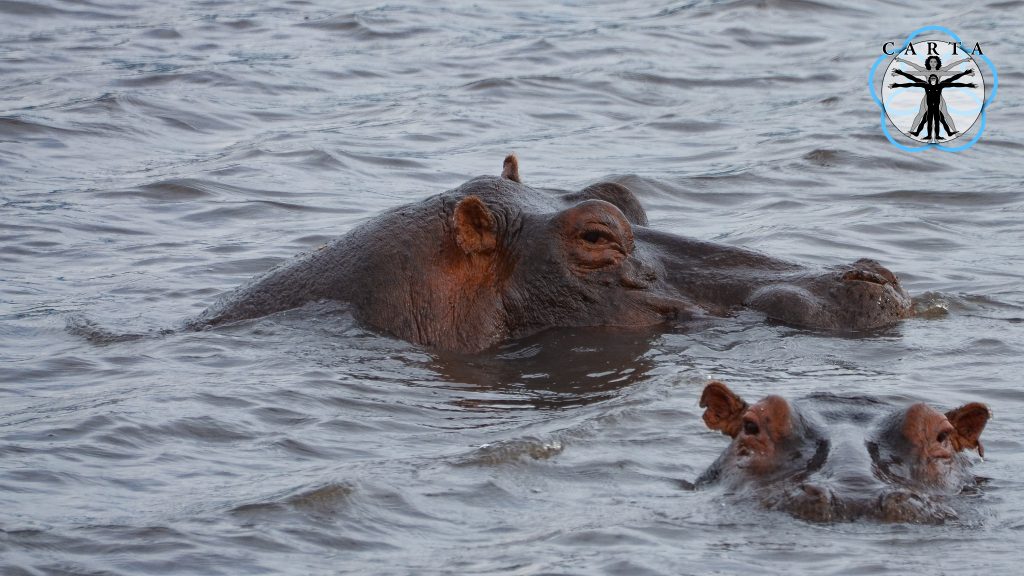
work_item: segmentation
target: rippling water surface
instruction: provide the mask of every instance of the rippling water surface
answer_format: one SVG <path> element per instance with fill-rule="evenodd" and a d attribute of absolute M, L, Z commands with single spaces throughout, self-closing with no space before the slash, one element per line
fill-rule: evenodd
<path fill-rule="evenodd" d="M 6 574 L 277 573 L 563 573 L 584 574 L 781 573 L 1006 573 L 1018 570 L 1024 539 L 1024 391 L 1024 253 L 1021 83 L 1023 4 L 766 1 L 333 5 L 302 1 L 137 3 L 131 0 L 0 0 L 0 571 Z M 457 186 L 475 174 L 499 174 L 505 153 L 516 151 L 526 183 L 574 190 L 603 178 L 623 182 L 642 198 L 654 227 L 819 265 L 874 257 L 898 273 L 917 302 L 919 317 L 871 335 L 835 336 L 769 324 L 755 314 L 705 324 L 642 330 L 554 330 L 475 356 L 446 354 L 395 340 L 357 325 L 343 307 L 323 304 L 201 333 L 163 333 L 270 265 L 320 245 L 383 210 Z M 944 410 L 973 400 L 989 403 L 996 415 L 983 434 L 987 458 L 974 471 L 990 479 L 980 494 L 964 498 L 971 513 L 945 525 L 813 524 L 749 507 L 724 506 L 719 494 L 684 489 L 726 446 L 726 438 L 704 428 L 696 401 L 708 378 L 721 378 L 751 401 L 771 392 L 794 397 L 817 391 L 872 395 L 903 405 L 922 399 Z M 994 61 L 1001 81 L 981 141 L 964 153 L 902 153 L 885 140 L 865 80 L 881 46 L 925 25 L 949 27 Z"/>

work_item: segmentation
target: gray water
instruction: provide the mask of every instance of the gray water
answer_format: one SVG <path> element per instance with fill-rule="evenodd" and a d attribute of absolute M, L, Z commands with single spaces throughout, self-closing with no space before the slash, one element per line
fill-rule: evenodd
<path fill-rule="evenodd" d="M 1024 294 L 1021 79 L 1023 3 L 780 1 L 321 4 L 305 1 L 137 3 L 132 0 L 0 0 L 0 573 L 9 574 L 557 574 L 954 574 L 1018 572 L 1024 546 L 1024 376 Z M 478 174 L 500 174 L 502 157 L 516 151 L 525 183 L 573 190 L 609 178 L 637 192 L 654 227 L 818 265 L 872 257 L 897 272 L 917 303 L 918 317 L 869 335 L 830 335 L 767 323 L 758 315 L 641 330 L 552 330 L 473 357 L 448 354 L 395 340 L 355 323 L 343 306 L 323 304 L 207 332 L 165 333 L 256 273 L 351 229 L 381 211 L 449 189 Z M 815 524 L 685 487 L 726 447 L 727 438 L 704 427 L 696 401 L 709 378 L 721 379 L 750 401 L 772 392 L 793 398 L 820 391 L 877 397 L 901 405 L 925 400 L 943 411 L 970 401 L 988 402 L 996 416 L 982 435 L 987 457 L 974 472 L 989 479 L 978 494 L 960 496 L 961 519 L 941 525 Z M 941 25 L 982 46 L 1000 74 L 982 140 L 964 153 L 903 153 L 884 139 L 866 78 L 883 45 L 926 25 Z"/>

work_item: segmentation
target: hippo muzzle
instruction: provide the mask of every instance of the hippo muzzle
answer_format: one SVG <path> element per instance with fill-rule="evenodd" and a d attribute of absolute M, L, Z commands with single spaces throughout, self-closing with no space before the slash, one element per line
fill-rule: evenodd
<path fill-rule="evenodd" d="M 847 425 L 829 431 L 833 441 L 820 441 L 818 449 L 824 448 L 825 454 L 817 453 L 803 472 L 798 472 L 778 486 L 758 487 L 763 508 L 783 511 L 805 520 L 819 522 L 835 522 L 865 519 L 887 522 L 938 523 L 957 516 L 954 510 L 941 502 L 943 497 L 922 492 L 920 487 L 910 486 L 893 479 L 882 480 L 878 476 L 877 450 L 872 450 L 876 445 L 864 435 L 865 430 Z"/>
<path fill-rule="evenodd" d="M 802 483 L 780 494 L 762 501 L 764 508 L 783 511 L 805 520 L 815 522 L 838 522 L 862 519 L 898 523 L 940 523 L 958 516 L 954 509 L 942 503 L 937 497 L 906 490 L 880 489 L 876 494 L 839 495 L 830 486 Z"/>
<path fill-rule="evenodd" d="M 636 243 L 658 254 L 663 262 L 665 283 L 715 316 L 742 306 L 761 312 L 770 318 L 796 326 L 829 330 L 862 330 L 886 326 L 913 315 L 912 301 L 897 276 L 874 260 L 861 259 L 851 264 L 817 269 L 785 261 L 749 250 L 681 237 L 670 233 L 639 228 L 635 230 Z"/>

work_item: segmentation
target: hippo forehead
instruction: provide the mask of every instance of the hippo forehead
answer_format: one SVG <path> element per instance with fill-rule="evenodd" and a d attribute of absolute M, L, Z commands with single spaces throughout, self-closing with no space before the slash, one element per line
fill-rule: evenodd
<path fill-rule="evenodd" d="M 824 426 L 840 424 L 851 424 L 868 430 L 884 418 L 900 413 L 901 409 L 893 405 L 868 396 L 843 397 L 827 393 L 818 393 L 793 403 L 796 409 L 806 418 L 810 418 Z"/>
<path fill-rule="evenodd" d="M 824 482 L 839 494 L 846 490 L 846 496 L 870 496 L 872 492 L 897 487 L 932 493 L 954 493 L 974 478 L 967 473 L 969 464 L 963 455 L 947 450 L 940 455 L 931 438 L 945 430 L 953 430 L 944 416 L 926 404 L 921 403 L 906 407 L 899 407 L 868 397 L 847 398 L 824 394 L 792 402 L 794 420 L 799 423 L 791 437 L 780 445 L 779 467 L 772 476 L 775 482 L 787 478 L 802 482 L 812 480 Z M 923 423 L 927 423 L 927 437 L 917 437 L 915 433 Z M 772 479 L 762 477 L 761 482 L 773 483 Z M 864 494 L 851 494 L 859 489 Z"/>
<path fill-rule="evenodd" d="M 845 437 L 856 435 L 867 441 L 874 441 L 882 432 L 883 423 L 895 418 L 899 418 L 903 410 L 895 406 L 870 397 L 843 397 L 827 394 L 818 394 L 801 399 L 787 402 L 791 423 L 791 432 L 784 438 L 778 438 L 781 448 L 802 452 L 806 456 L 807 445 L 816 445 L 821 441 L 828 443 L 840 429 Z M 770 396 L 750 407 L 751 413 L 757 413 L 760 406 L 765 405 L 767 401 L 776 397 Z"/>
<path fill-rule="evenodd" d="M 873 444 L 886 446 L 895 451 L 905 451 L 910 449 L 909 438 L 905 437 L 904 428 L 909 412 L 925 411 L 941 416 L 932 408 L 924 404 L 919 404 L 908 407 L 901 407 L 867 396 L 843 397 L 825 393 L 814 395 L 791 403 L 795 416 L 801 424 L 800 431 L 795 435 L 802 435 L 806 440 L 830 439 L 834 442 L 839 435 L 847 441 L 846 450 L 857 449 L 857 445 L 849 442 L 854 438 L 862 439 L 864 448 Z M 833 456 L 841 455 L 835 452 Z"/>

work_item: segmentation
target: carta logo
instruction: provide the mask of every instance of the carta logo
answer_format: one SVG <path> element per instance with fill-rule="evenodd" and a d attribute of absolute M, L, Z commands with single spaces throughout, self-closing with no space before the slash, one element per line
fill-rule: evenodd
<path fill-rule="evenodd" d="M 986 109 L 995 95 L 998 79 L 992 62 L 983 54 L 980 42 L 976 42 L 973 47 L 966 47 L 955 34 L 945 28 L 930 26 L 914 31 L 901 46 L 892 41 L 882 45 L 883 54 L 872 67 L 869 83 L 872 95 L 881 110 L 881 127 L 892 144 L 906 151 L 921 151 L 933 147 L 952 152 L 966 150 L 980 138 L 986 124 Z M 928 31 L 942 31 L 953 40 L 936 39 L 914 40 L 918 35 Z M 986 85 L 980 62 L 985 63 L 992 77 L 991 93 L 986 100 Z M 972 135 L 965 144 L 948 145 L 966 134 Z M 881 77 L 875 76 L 882 63 L 887 63 Z M 894 138 L 890 126 L 905 138 Z"/>

